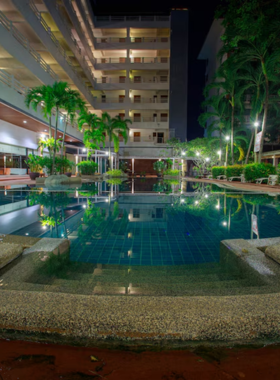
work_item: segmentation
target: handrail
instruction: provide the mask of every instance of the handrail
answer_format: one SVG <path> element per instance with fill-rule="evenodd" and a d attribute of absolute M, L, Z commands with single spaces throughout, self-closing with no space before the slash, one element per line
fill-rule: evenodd
<path fill-rule="evenodd" d="M 138 43 L 148 42 L 149 43 L 157 43 L 157 42 L 161 43 L 165 43 L 169 42 L 169 37 L 128 37 L 121 36 L 117 37 L 97 37 L 95 38 L 95 42 L 99 44 L 116 43 L 117 43 L 121 44 L 129 42 L 137 44 Z"/>
<path fill-rule="evenodd" d="M 86 89 L 88 93 L 88 94 L 92 96 L 92 94 L 87 85 L 85 80 L 84 79 L 77 70 L 72 63 L 72 62 L 59 42 L 56 38 L 45 21 L 41 16 L 41 14 L 38 10 L 33 0 L 29 0 L 29 6 L 43 27 L 60 53 L 71 68 L 72 70 L 75 74 L 78 79 L 82 82 Z"/>
<path fill-rule="evenodd" d="M 24 85 L 13 76 L 15 75 L 10 74 L 6 71 L 2 69 L 0 69 L 0 82 L 11 88 L 16 91 L 21 95 L 25 97 L 30 89 L 30 87 Z M 59 111 L 59 115 L 60 119 L 65 119 L 65 114 Z M 73 126 L 77 127 L 77 125 L 75 122 L 70 124 L 70 120 L 68 116 L 67 124 L 68 123 Z M 52 110 L 52 115 L 55 116 L 55 109 Z"/>
<path fill-rule="evenodd" d="M 95 19 L 97 21 L 117 21 L 121 22 L 126 21 L 158 21 L 165 22 L 170 20 L 170 16 L 96 16 Z"/>
<path fill-rule="evenodd" d="M 29 40 L 18 31 L 15 27 L 12 21 L 10 20 L 0 11 L 0 25 L 2 25 L 6 30 L 10 32 L 13 36 L 30 54 L 43 69 L 45 71 L 50 74 L 50 75 L 55 81 L 59 80 L 59 77 L 57 75 L 36 50 L 31 47 L 30 44 Z"/>
<path fill-rule="evenodd" d="M 95 63 L 107 64 L 110 63 L 119 64 L 130 63 L 134 64 L 141 63 L 168 63 L 169 61 L 169 57 L 134 57 L 130 58 L 124 57 L 114 57 L 110 58 L 97 58 L 95 59 Z"/>
<path fill-rule="evenodd" d="M 85 55 L 83 54 L 81 49 L 79 46 L 77 41 L 72 32 L 71 26 L 69 24 L 66 20 L 61 11 L 62 6 L 56 1 L 55 4 L 57 12 L 61 20 L 67 29 L 70 37 L 75 46 L 77 53 L 80 57 L 80 60 L 82 60 L 85 66 L 85 70 L 89 75 L 93 80 L 94 78 L 94 76 L 91 70 L 87 60 L 85 59 Z"/>

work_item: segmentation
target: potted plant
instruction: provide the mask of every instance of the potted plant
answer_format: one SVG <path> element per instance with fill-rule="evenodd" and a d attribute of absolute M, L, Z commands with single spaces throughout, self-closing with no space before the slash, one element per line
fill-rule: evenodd
<path fill-rule="evenodd" d="M 161 176 L 162 178 L 163 172 L 166 168 L 166 163 L 163 161 L 157 161 L 153 163 L 153 169 L 157 172 L 157 176 L 160 178 Z"/>
<path fill-rule="evenodd" d="M 31 180 L 35 180 L 36 178 L 40 176 L 40 170 L 42 170 L 42 168 L 40 164 L 40 160 L 41 158 L 42 157 L 31 154 L 29 154 L 28 158 L 25 162 L 29 167 L 30 171 L 29 175 Z"/>
<path fill-rule="evenodd" d="M 68 177 L 71 177 L 72 175 L 72 168 L 74 165 L 75 164 L 71 161 L 67 159 L 66 158 L 67 162 L 65 164 L 64 170 L 65 170 L 64 174 Z"/>

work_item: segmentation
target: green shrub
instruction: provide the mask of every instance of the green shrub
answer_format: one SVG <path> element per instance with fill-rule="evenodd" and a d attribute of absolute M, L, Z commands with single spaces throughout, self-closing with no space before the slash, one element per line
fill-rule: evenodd
<path fill-rule="evenodd" d="M 179 176 L 180 174 L 180 170 L 176 169 L 166 169 L 163 174 L 165 175 L 174 176 Z"/>
<path fill-rule="evenodd" d="M 125 174 L 122 170 L 118 169 L 113 169 L 106 172 L 106 173 L 108 176 L 117 177 L 125 176 Z"/>
<path fill-rule="evenodd" d="M 212 175 L 215 180 L 218 176 L 222 175 L 226 175 L 225 174 L 226 167 L 224 166 L 213 166 L 212 169 Z"/>
<path fill-rule="evenodd" d="M 153 169 L 160 174 L 162 174 L 164 170 L 165 170 L 167 166 L 165 162 L 163 161 L 155 161 L 153 164 Z"/>
<path fill-rule="evenodd" d="M 41 167 L 46 169 L 48 175 L 50 175 L 52 171 L 53 159 L 51 157 L 47 156 L 40 157 L 40 160 L 39 160 Z M 57 156 L 56 159 L 57 161 Z"/>
<path fill-rule="evenodd" d="M 255 163 L 253 164 L 249 164 L 244 166 L 244 170 L 245 180 L 250 182 L 254 181 L 259 178 L 266 178 L 270 175 L 272 175 L 276 174 L 276 169 L 272 164 L 264 163 Z"/>
<path fill-rule="evenodd" d="M 62 173 L 71 172 L 72 172 L 72 167 L 75 165 L 73 161 L 71 161 L 64 157 L 63 158 L 57 157 L 55 159 L 55 168 L 56 172 Z"/>
<path fill-rule="evenodd" d="M 28 158 L 25 162 L 29 167 L 30 171 L 36 173 L 36 172 L 40 172 L 42 168 L 41 161 L 41 157 L 37 155 L 29 154 Z"/>
<path fill-rule="evenodd" d="M 98 168 L 98 164 L 93 161 L 89 161 L 89 160 L 87 161 L 82 161 L 79 163 L 77 165 L 82 175 L 92 175 L 96 172 Z"/>
<path fill-rule="evenodd" d="M 241 176 L 242 172 L 243 174 L 244 166 L 242 165 L 234 165 L 230 166 L 227 166 L 225 172 L 227 178 L 238 176 Z"/>

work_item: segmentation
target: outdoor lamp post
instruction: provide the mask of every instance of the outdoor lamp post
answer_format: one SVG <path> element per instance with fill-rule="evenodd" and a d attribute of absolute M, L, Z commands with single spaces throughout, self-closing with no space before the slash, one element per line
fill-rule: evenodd
<path fill-rule="evenodd" d="M 217 152 L 218 156 L 219 154 L 219 160 L 221 164 L 221 157 L 222 151 L 220 150 L 218 151 Z"/>

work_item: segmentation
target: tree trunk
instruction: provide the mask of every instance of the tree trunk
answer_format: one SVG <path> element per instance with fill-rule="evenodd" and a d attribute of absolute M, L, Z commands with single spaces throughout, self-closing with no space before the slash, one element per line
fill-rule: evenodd
<path fill-rule="evenodd" d="M 55 129 L 54 138 L 55 142 L 54 149 L 53 159 L 52 172 L 51 174 L 53 175 L 55 170 L 55 165 L 56 149 L 56 144 L 57 136 L 58 120 L 58 106 L 56 109 L 56 118 Z"/>
<path fill-rule="evenodd" d="M 231 122 L 231 149 L 232 161 L 232 165 L 234 165 L 234 137 L 233 139 L 234 133 L 234 114 L 235 108 L 233 103 L 232 107 Z M 234 102 L 234 99 L 233 100 Z"/>
<path fill-rule="evenodd" d="M 62 140 L 61 153 L 61 159 L 63 159 L 64 150 L 65 138 L 67 126 L 67 124 L 68 114 L 65 119 L 64 128 Z"/>
<path fill-rule="evenodd" d="M 261 163 L 263 148 L 265 131 L 267 119 L 268 111 L 269 90 L 269 83 L 267 75 L 265 66 L 264 61 L 262 61 L 262 65 L 263 71 L 265 78 L 265 84 L 266 94 L 265 99 L 264 112 L 262 126 L 262 133 L 260 145 L 259 156 L 259 163 Z"/>
<path fill-rule="evenodd" d="M 220 165 L 222 165 L 222 133 L 220 130 L 220 142 L 219 140 L 220 146 Z"/>
<path fill-rule="evenodd" d="M 51 115 L 49 118 L 49 140 L 52 136 L 52 132 L 51 123 Z"/>
<path fill-rule="evenodd" d="M 109 135 L 109 164 L 110 170 L 112 170 L 111 155 L 111 138 Z"/>
<path fill-rule="evenodd" d="M 252 145 L 254 138 L 255 132 L 253 129 L 251 136 L 250 142 L 247 152 L 245 161 L 245 165 L 248 164 L 249 157 Z"/>

